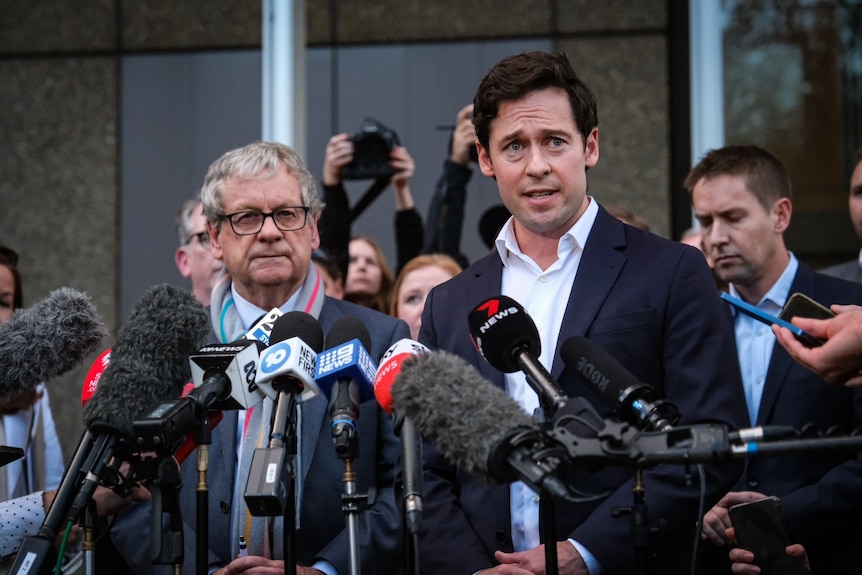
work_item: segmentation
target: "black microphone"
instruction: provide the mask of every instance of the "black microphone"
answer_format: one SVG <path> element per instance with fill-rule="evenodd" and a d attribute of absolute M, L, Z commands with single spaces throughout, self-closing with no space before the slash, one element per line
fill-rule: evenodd
<path fill-rule="evenodd" d="M 568 454 L 536 426 L 522 409 L 500 389 L 485 380 L 474 367 L 461 358 L 449 353 L 437 351 L 418 355 L 404 361 L 399 376 L 391 389 L 394 409 L 413 422 L 423 436 L 429 439 L 449 462 L 464 468 L 488 482 L 504 483 L 521 480 L 537 492 L 570 499 L 571 493 L 562 475 L 568 462 Z"/>
<path fill-rule="evenodd" d="M 53 502 L 36 537 L 26 539 L 9 573 L 41 572 L 41 566 L 53 556 L 53 542 L 64 521 L 76 521 L 107 470 L 115 470 L 121 462 L 114 455 L 117 443 L 129 437 L 136 417 L 153 404 L 171 397 L 178 397 L 189 378 L 187 356 L 201 345 L 209 331 L 208 317 L 203 308 L 190 292 L 165 284 L 151 289 L 136 303 L 126 324 L 119 330 L 116 343 L 112 348 L 111 361 L 101 377 L 97 390 L 84 408 L 84 418 L 87 426 L 72 462 L 67 469 Z"/>
<path fill-rule="evenodd" d="M 9 320 L 0 325 L 0 396 L 4 399 L 35 389 L 39 384 L 71 369 L 99 347 L 107 332 L 94 305 L 86 294 L 70 288 L 61 288 L 50 293 L 48 297 L 24 309 L 16 310 Z"/>
<path fill-rule="evenodd" d="M 567 367 L 571 369 L 580 380 L 606 400 L 614 409 L 619 418 L 641 429 L 656 431 L 667 430 L 677 424 L 681 416 L 677 407 L 669 401 L 658 397 L 658 393 L 652 386 L 642 383 L 606 352 L 584 336 L 574 336 L 567 339 L 560 348 L 560 355 Z"/>
<path fill-rule="evenodd" d="M 371 347 L 371 339 L 367 329 L 359 319 L 349 316 L 343 316 L 334 323 L 326 337 L 327 349 L 318 355 L 315 378 L 322 391 L 330 398 L 329 407 L 332 433 L 338 455 L 343 458 L 355 458 L 358 447 L 355 442 L 356 422 L 359 416 L 359 403 L 374 397 L 372 383 L 375 377 L 377 366 L 366 350 Z"/>
<path fill-rule="evenodd" d="M 541 341 L 535 324 L 521 305 L 510 297 L 499 295 L 485 301 L 478 305 L 467 317 L 472 340 L 479 351 L 492 366 L 501 372 L 508 373 L 523 371 L 529 384 L 538 395 L 542 406 L 552 412 L 567 400 L 566 395 L 538 359 L 541 352 Z"/>
<path fill-rule="evenodd" d="M 291 469 L 291 458 L 296 455 L 296 426 L 295 422 L 296 404 L 300 401 L 308 401 L 320 392 L 314 379 L 316 357 L 323 347 L 323 331 L 316 318 L 302 311 L 292 311 L 275 319 L 270 336 L 271 345 L 262 354 L 256 381 L 263 392 L 269 397 L 276 400 L 269 446 L 255 449 L 244 496 L 248 509 L 252 516 L 283 516 L 287 508 L 288 486 L 284 471 Z"/>

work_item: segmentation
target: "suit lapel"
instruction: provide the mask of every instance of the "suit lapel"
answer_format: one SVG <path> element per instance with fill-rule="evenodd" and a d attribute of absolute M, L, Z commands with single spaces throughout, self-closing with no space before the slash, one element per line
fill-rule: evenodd
<path fill-rule="evenodd" d="M 776 342 L 772 352 L 757 417 L 757 424 L 760 425 L 769 421 L 782 388 L 787 380 L 790 371 L 794 364 L 793 360 L 780 344 Z M 814 295 L 814 272 L 800 262 L 796 275 L 790 289 L 789 295 L 796 292 L 802 292 L 810 295 Z"/>
<path fill-rule="evenodd" d="M 564 314 L 551 373 L 558 380 L 564 368 L 563 363 L 559 355 L 559 347 L 568 338 L 575 335 L 585 335 L 589 329 L 616 281 L 627 259 L 626 255 L 621 251 L 626 246 L 623 224 L 600 207 L 595 222 L 588 238 Z"/>
<path fill-rule="evenodd" d="M 467 324 L 466 319 L 468 315 L 481 301 L 474 301 L 470 294 L 489 294 L 486 298 L 501 294 L 501 286 L 503 265 L 498 252 L 495 250 L 474 264 L 470 283 L 465 291 L 467 295 L 464 299 L 466 310 L 461 314 L 463 323 L 467 330 Z M 482 376 L 498 387 L 505 390 L 504 374 L 493 368 L 482 356 L 472 343 L 460 350 L 459 354 L 478 368 Z"/>

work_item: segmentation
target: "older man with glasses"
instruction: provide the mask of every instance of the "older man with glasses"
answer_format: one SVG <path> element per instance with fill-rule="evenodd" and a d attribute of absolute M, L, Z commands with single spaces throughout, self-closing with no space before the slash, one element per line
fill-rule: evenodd
<path fill-rule="evenodd" d="M 177 217 L 177 231 L 180 244 L 175 253 L 175 263 L 182 276 L 190 280 L 194 296 L 204 305 L 209 305 L 213 286 L 215 279 L 223 267 L 222 262 L 213 257 L 210 247 L 210 237 L 206 227 L 207 221 L 202 212 L 202 202 L 200 198 L 192 198 L 183 203 L 180 207 Z"/>
<path fill-rule="evenodd" d="M 257 142 L 227 153 L 210 166 L 201 192 L 213 257 L 225 264 L 213 290 L 210 308 L 214 338 L 225 343 L 238 339 L 263 314 L 277 307 L 283 312 L 301 310 L 317 318 L 325 334 L 343 315 L 358 318 L 367 328 L 371 337 L 370 355 L 377 361 L 391 344 L 410 335 L 406 323 L 363 307 L 325 296 L 323 283 L 311 261 L 311 252 L 319 247 L 318 219 L 324 206 L 317 194 L 314 179 L 296 152 L 278 143 Z M 281 518 L 252 517 L 245 508 L 244 495 L 254 448 L 266 445 L 270 437 L 273 402 L 268 399 L 245 412 L 227 412 L 223 421 L 213 432 L 209 464 L 209 543 L 207 572 L 212 573 L 284 573 Z M 345 462 L 338 458 L 329 430 L 326 398 L 318 397 L 299 405 L 296 469 L 299 484 L 296 547 L 297 573 L 348 574 L 351 570 L 350 536 L 343 507 Z M 376 499 L 359 516 L 358 536 L 361 570 L 366 573 L 394 573 L 399 565 L 400 521 L 394 493 L 394 464 L 399 449 L 390 418 L 373 399 L 362 403 L 356 425 L 360 455 L 352 461 L 358 493 L 376 492 Z M 146 541 L 147 517 L 138 510 L 123 517 L 114 528 L 111 537 L 135 573 L 153 573 Z M 190 455 L 183 466 L 182 514 L 187 522 L 195 516 L 196 457 Z M 187 524 L 184 536 L 187 558 L 194 557 L 195 531 Z M 182 573 L 194 574 L 194 565 L 185 564 Z M 239 559 L 241 536 L 247 546 Z"/>

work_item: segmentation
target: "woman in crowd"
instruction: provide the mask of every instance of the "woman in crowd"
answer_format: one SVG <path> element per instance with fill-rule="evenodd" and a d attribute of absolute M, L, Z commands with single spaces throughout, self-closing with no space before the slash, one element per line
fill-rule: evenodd
<path fill-rule="evenodd" d="M 0 428 L 0 445 L 19 447 L 25 450 L 25 457 L 0 469 L 0 500 L 7 500 L 37 491 L 56 489 L 61 481 L 64 469 L 63 455 L 50 408 L 47 390 L 42 383 L 33 390 L 0 401 L 0 413 L 2 417 Z M 20 274 L 17 267 L 18 255 L 11 249 L 0 245 L 0 324 L 9 319 L 15 309 L 22 307 L 23 299 Z"/>
<path fill-rule="evenodd" d="M 422 314 L 427 296 L 432 288 L 460 273 L 462 269 L 454 259 L 446 255 L 440 254 L 424 254 L 416 257 L 407 262 L 395 282 L 389 311 L 392 316 L 402 319 L 408 324 L 413 339 L 418 340 Z"/>
<path fill-rule="evenodd" d="M 386 314 L 389 310 L 389 304 L 393 286 L 393 275 L 377 242 L 368 236 L 353 236 L 349 245 L 349 259 L 348 270 L 344 290 L 344 299 L 370 308 Z"/>

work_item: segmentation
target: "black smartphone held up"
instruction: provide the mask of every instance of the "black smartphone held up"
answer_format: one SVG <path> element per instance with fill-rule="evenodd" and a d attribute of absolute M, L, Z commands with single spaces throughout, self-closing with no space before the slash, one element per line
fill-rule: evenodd
<path fill-rule="evenodd" d="M 785 304 L 779 316 L 780 319 L 790 322 L 793 317 L 800 317 L 816 319 L 828 319 L 836 316 L 832 311 L 807 295 L 797 292 L 792 294 Z"/>
<path fill-rule="evenodd" d="M 725 292 L 721 292 L 720 297 L 724 300 L 732 305 L 740 311 L 768 325 L 776 324 L 790 330 L 799 342 L 808 347 L 817 347 L 822 345 L 823 341 L 810 335 L 799 327 L 792 324 L 790 322 L 771 315 L 748 303 Z"/>
<path fill-rule="evenodd" d="M 770 573 L 775 562 L 786 557 L 786 547 L 791 543 L 781 510 L 780 499 L 772 496 L 754 501 L 735 505 L 729 508 L 729 517 L 734 530 L 737 543 L 742 548 L 752 552 L 754 556 L 754 563 L 762 569 L 764 573 Z"/>

